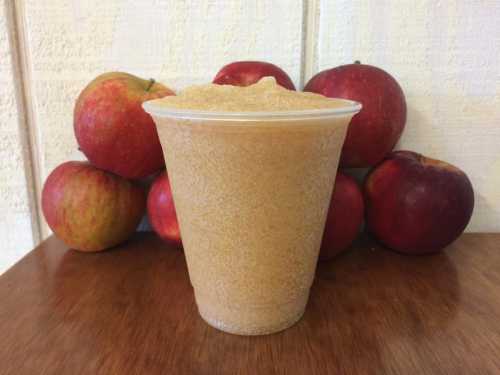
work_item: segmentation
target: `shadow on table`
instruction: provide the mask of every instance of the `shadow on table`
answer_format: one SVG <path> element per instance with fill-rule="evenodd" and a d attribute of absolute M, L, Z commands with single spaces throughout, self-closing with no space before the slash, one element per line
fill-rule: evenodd
<path fill-rule="evenodd" d="M 369 240 L 363 240 L 357 248 L 331 261 L 319 264 L 308 308 L 303 322 L 322 345 L 331 347 L 331 352 L 337 360 L 357 358 L 356 364 L 358 371 L 363 372 L 379 370 L 385 372 L 384 351 L 391 341 L 406 342 L 412 345 L 445 332 L 450 323 L 454 321 L 461 296 L 460 285 L 456 269 L 446 253 L 424 256 L 406 256 L 383 249 Z"/>
<path fill-rule="evenodd" d="M 60 358 L 69 362 L 86 363 L 85 371 L 89 373 L 139 373 L 139 369 L 148 373 L 161 373 L 164 368 L 163 357 L 166 353 L 161 348 L 167 350 L 187 319 L 192 319 L 196 312 L 192 290 L 188 278 L 184 256 L 181 250 L 171 248 L 155 236 L 141 234 L 120 247 L 102 253 L 88 254 L 69 250 L 61 258 L 52 281 L 49 299 L 53 316 L 54 328 L 51 332 L 52 340 L 64 346 L 67 355 Z M 67 370 L 76 368 L 69 365 Z"/>
<path fill-rule="evenodd" d="M 205 373 L 210 369 L 218 369 L 210 373 L 282 373 L 292 368 L 298 373 L 330 373 L 352 371 L 367 373 L 386 370 L 384 349 L 390 341 L 420 340 L 440 333 L 454 319 L 456 306 L 460 299 L 460 289 L 455 268 L 446 254 L 423 257 L 409 257 L 382 250 L 366 243 L 330 262 L 319 264 L 309 303 L 304 316 L 296 325 L 282 332 L 266 336 L 246 337 L 227 334 L 208 326 L 198 315 L 182 252 L 162 248 L 155 238 L 147 237 L 139 242 L 133 242 L 123 249 L 94 256 L 69 252 L 61 258 L 50 294 L 55 323 L 51 340 L 62 340 L 69 353 L 76 352 L 88 363 L 86 369 L 113 371 L 119 368 L 121 372 L 147 371 L 155 374 L 174 367 L 177 373 Z M 66 360 L 71 361 L 75 358 L 68 355 Z"/>

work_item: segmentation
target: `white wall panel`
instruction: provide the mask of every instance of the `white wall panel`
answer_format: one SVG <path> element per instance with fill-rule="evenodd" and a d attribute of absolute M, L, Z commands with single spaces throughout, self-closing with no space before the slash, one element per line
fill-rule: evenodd
<path fill-rule="evenodd" d="M 118 70 L 125 71 L 147 78 L 152 77 L 177 90 L 189 84 L 209 82 L 224 64 L 241 59 L 262 59 L 281 65 L 297 83 L 300 76 L 303 4 L 300 0 L 261 1 L 151 1 L 53 0 L 49 1 L 27 0 L 19 7 L 23 15 L 28 65 L 34 113 L 33 120 L 39 143 L 40 180 L 44 181 L 49 172 L 64 160 L 84 157 L 77 150 L 72 124 L 72 112 L 75 99 L 85 84 L 102 72 Z"/>
<path fill-rule="evenodd" d="M 392 74 L 400 83 L 406 93 L 409 112 L 406 129 L 398 147 L 402 149 L 411 149 L 433 157 L 451 162 L 466 171 L 473 183 L 476 195 L 476 207 L 468 231 L 500 231 L 500 22 L 500 2 L 493 0 L 474 1 L 374 0 L 322 0 L 320 6 L 320 18 L 318 30 L 317 69 L 321 70 L 352 62 L 356 60 L 381 67 Z"/>
<path fill-rule="evenodd" d="M 38 239 L 38 234 L 36 214 L 31 215 L 31 192 L 30 159 L 26 126 L 24 120 L 22 97 L 20 89 L 20 73 L 17 67 L 17 57 L 15 41 L 15 34 L 9 28 L 13 26 L 14 16 L 13 8 L 7 6 L 6 0 L 0 0 L 0 166 L 0 274 L 9 266 L 30 250 Z"/>

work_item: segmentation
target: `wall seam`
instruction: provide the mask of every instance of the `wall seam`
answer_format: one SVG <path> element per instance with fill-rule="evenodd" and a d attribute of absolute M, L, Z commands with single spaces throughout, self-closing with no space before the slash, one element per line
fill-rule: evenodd
<path fill-rule="evenodd" d="M 11 17 L 9 28 L 12 30 L 10 35 L 14 48 L 14 67 L 15 73 L 19 78 L 19 83 L 16 87 L 16 96 L 18 96 L 18 108 L 21 107 L 22 118 L 19 125 L 24 136 L 23 139 L 26 178 L 29 188 L 30 202 L 30 211 L 34 241 L 36 245 L 49 234 L 44 229 L 42 222 L 43 216 L 40 203 L 41 191 L 40 157 L 39 136 L 36 126 L 34 116 L 34 104 L 32 100 L 32 83 L 29 65 L 30 58 L 25 35 L 25 25 L 23 0 L 16 0 L 13 4 L 8 1 L 7 9 Z"/>
<path fill-rule="evenodd" d="M 320 15 L 320 0 L 304 0 L 303 5 L 303 17 L 302 52 L 301 61 L 300 84 L 300 89 L 302 89 L 306 83 L 317 71 L 318 40 L 318 36 Z"/>

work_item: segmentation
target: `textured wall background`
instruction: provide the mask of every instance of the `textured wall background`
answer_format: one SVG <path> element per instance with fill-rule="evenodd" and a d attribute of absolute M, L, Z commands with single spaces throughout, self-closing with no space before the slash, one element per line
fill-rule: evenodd
<path fill-rule="evenodd" d="M 467 231 L 500 231 L 500 1 L 493 0 L 421 1 L 380 1 L 322 0 L 319 6 L 320 21 L 317 31 L 318 49 L 314 60 L 315 68 L 320 70 L 356 60 L 382 67 L 393 74 L 405 91 L 409 113 L 405 131 L 398 147 L 417 151 L 432 157 L 448 161 L 460 167 L 467 173 L 475 188 L 475 210 Z"/>
<path fill-rule="evenodd" d="M 27 131 L 25 124 L 23 102 L 20 90 L 20 72 L 18 68 L 18 58 L 12 24 L 13 9 L 7 4 L 7 0 L 0 0 L 0 161 L 1 165 L 0 174 L 0 273 L 31 249 L 38 239 L 38 230 L 36 222 L 32 222 L 31 207 L 32 200 L 30 196 L 32 183 Z"/>
<path fill-rule="evenodd" d="M 146 78 L 153 77 L 175 89 L 191 84 L 210 81 L 220 67 L 230 61 L 250 58 L 267 60 L 282 66 L 297 82 L 300 77 L 303 3 L 298 0 L 248 2 L 244 1 L 103 1 L 25 0 L 19 12 L 24 16 L 25 46 L 29 53 L 27 67 L 30 80 L 34 114 L 33 122 L 40 151 L 39 160 L 39 176 L 43 182 L 49 172 L 63 160 L 81 158 L 73 133 L 72 116 L 74 101 L 85 84 L 102 72 L 117 70 L 126 71 Z M 49 233 L 43 222 L 43 235 Z M 282 22 L 267 22 L 278 19 Z"/>
<path fill-rule="evenodd" d="M 0 246 L 0 272 L 47 234 L 48 230 L 36 209 L 42 183 L 55 166 L 68 159 L 82 159 L 72 133 L 72 111 L 75 98 L 88 81 L 104 71 L 121 70 L 145 77 L 153 77 L 176 89 L 210 80 L 218 69 L 227 62 L 242 59 L 266 60 L 279 65 L 288 72 L 298 87 L 319 70 L 356 60 L 380 66 L 396 76 L 406 93 L 410 110 L 407 128 L 399 147 L 413 149 L 451 162 L 461 167 L 469 174 L 476 190 L 476 209 L 468 231 L 500 231 L 500 25 L 500 1 L 453 0 L 443 1 L 419 0 L 308 0 L 253 1 L 209 0 L 106 0 L 0 0 L 0 159 L 2 164 L 0 180 L 0 235 L 3 240 Z"/>

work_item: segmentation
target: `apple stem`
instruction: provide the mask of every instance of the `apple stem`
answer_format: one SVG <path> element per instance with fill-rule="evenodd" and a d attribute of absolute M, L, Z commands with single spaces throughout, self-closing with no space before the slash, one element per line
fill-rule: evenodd
<path fill-rule="evenodd" d="M 360 64 L 362 63 L 358 60 L 357 60 L 353 63 L 356 64 Z"/>
<path fill-rule="evenodd" d="M 147 87 L 146 88 L 147 93 L 151 88 L 154 85 L 155 81 L 152 77 L 149 81 L 149 83 Z"/>

